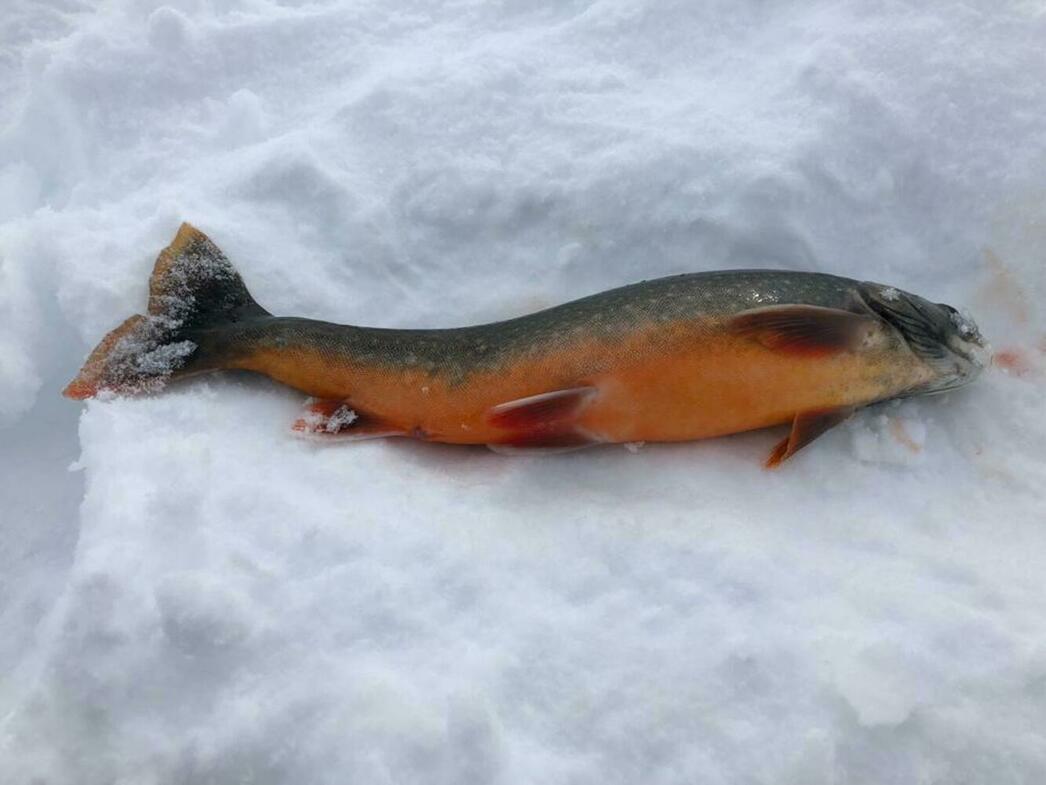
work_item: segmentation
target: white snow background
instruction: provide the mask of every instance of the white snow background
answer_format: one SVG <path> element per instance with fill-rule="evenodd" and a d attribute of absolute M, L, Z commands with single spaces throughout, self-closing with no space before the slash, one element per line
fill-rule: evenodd
<path fill-rule="evenodd" d="M 579 1 L 3 0 L 0 32 L 0 783 L 205 783 L 1037 783 L 1046 781 L 1046 220 L 1046 2 L 861 0 Z M 105 331 L 144 305 L 150 265 L 183 219 L 197 224 L 229 254 L 259 302 L 274 312 L 379 326 L 454 326 L 507 317 L 647 277 L 736 266 L 820 270 L 887 283 L 971 310 L 1006 361 L 963 392 L 868 410 L 773 473 L 760 467 L 778 432 L 630 451 L 615 446 L 537 460 L 401 440 L 317 447 L 290 434 L 302 396 L 258 377 L 218 374 L 151 397 L 76 405 L 58 394 Z"/>

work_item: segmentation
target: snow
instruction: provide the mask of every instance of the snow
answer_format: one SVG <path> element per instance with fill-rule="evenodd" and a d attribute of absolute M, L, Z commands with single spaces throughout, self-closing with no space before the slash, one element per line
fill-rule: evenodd
<path fill-rule="evenodd" d="M 1046 12 L 1040 3 L 707 2 L 362 2 L 311 0 L 11 0 L 0 11 L 0 738 L 0 780 L 16 783 L 673 782 L 1039 782 L 1046 776 L 1046 426 L 1044 410 L 1046 248 Z M 390 327 L 459 325 L 501 318 L 646 277 L 732 266 L 822 270 L 885 283 L 969 310 L 997 350 L 996 366 L 969 389 L 863 412 L 773 473 L 760 467 L 777 434 L 756 433 L 696 444 L 609 447 L 537 459 L 399 440 L 320 445 L 292 437 L 303 396 L 260 379 L 228 373 L 176 385 L 157 396 L 89 402 L 83 409 L 57 396 L 103 333 L 145 306 L 150 265 L 184 219 L 206 231 L 236 265 L 257 300 L 271 312 Z"/>

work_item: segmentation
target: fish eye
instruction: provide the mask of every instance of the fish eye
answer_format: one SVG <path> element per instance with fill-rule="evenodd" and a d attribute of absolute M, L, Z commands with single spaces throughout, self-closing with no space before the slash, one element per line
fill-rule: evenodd
<path fill-rule="evenodd" d="M 978 328 L 969 316 L 951 306 L 943 303 L 939 305 L 947 312 L 952 323 L 961 338 L 967 341 L 977 341 L 981 338 Z"/>

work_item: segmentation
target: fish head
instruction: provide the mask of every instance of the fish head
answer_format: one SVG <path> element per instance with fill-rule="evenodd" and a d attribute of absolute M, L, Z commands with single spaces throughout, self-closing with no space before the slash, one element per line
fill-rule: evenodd
<path fill-rule="evenodd" d="M 878 316 L 897 331 L 911 352 L 933 372 L 930 381 L 913 392 L 924 393 L 938 393 L 964 386 L 977 378 L 990 361 L 990 349 L 972 317 L 947 304 L 931 302 L 919 296 L 894 287 L 868 282 L 859 285 L 860 294 L 866 305 Z"/>

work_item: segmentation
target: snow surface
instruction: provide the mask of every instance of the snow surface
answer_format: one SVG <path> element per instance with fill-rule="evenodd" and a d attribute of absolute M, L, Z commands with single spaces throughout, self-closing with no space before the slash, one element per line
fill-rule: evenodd
<path fill-rule="evenodd" d="M 1032 783 L 1046 780 L 1046 318 L 1046 8 L 1041 1 L 657 2 L 651 0 L 387 2 L 337 0 L 5 0 L 0 19 L 0 783 Z M 207 231 L 237 265 L 258 301 L 274 312 L 385 326 L 450 326 L 508 316 L 649 276 L 739 266 L 820 270 L 877 280 L 971 310 L 998 351 L 998 366 L 967 391 L 868 410 L 772 474 L 759 465 L 777 435 L 760 433 L 689 445 L 604 448 L 538 460 L 398 440 L 320 447 L 291 436 L 302 396 L 255 377 L 218 375 L 148 398 L 88 403 L 84 410 L 57 395 L 104 332 L 144 306 L 149 267 L 183 219 Z"/>

